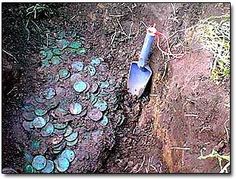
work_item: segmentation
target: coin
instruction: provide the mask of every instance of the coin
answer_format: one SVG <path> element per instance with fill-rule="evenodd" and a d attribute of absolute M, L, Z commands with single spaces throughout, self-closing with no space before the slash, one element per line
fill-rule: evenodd
<path fill-rule="evenodd" d="M 106 101 L 99 99 L 94 105 L 94 107 L 98 108 L 100 111 L 105 111 L 106 110 L 108 106 L 106 102 Z"/>
<path fill-rule="evenodd" d="M 67 158 L 69 162 L 72 162 L 75 158 L 75 152 L 73 150 L 69 149 L 66 149 L 63 151 L 62 152 L 60 155 L 60 157 Z"/>
<path fill-rule="evenodd" d="M 43 128 L 46 124 L 46 120 L 42 117 L 37 117 L 32 121 L 32 125 L 36 128 Z"/>
<path fill-rule="evenodd" d="M 71 105 L 70 103 L 69 111 L 70 109 L 70 113 L 76 115 L 81 113 L 82 111 L 82 105 L 79 103 L 72 103 Z"/>
<path fill-rule="evenodd" d="M 53 54 L 57 55 L 61 55 L 62 53 L 60 49 L 59 48 L 55 48 L 52 50 Z"/>
<path fill-rule="evenodd" d="M 64 137 L 66 137 L 70 135 L 73 131 L 73 128 L 70 126 L 68 126 L 64 135 Z"/>
<path fill-rule="evenodd" d="M 42 141 L 38 140 L 35 139 L 31 141 L 31 148 L 34 150 L 38 150 L 40 147 L 41 142 Z"/>
<path fill-rule="evenodd" d="M 103 126 L 106 126 L 108 123 L 109 122 L 108 118 L 104 115 L 101 121 L 100 120 L 100 124 Z"/>
<path fill-rule="evenodd" d="M 44 53 L 46 53 L 46 57 L 45 60 L 50 60 L 53 56 L 53 54 L 51 50 L 48 50 Z"/>
<path fill-rule="evenodd" d="M 70 76 L 70 72 L 65 68 L 63 68 L 59 70 L 59 77 L 65 79 L 66 79 Z"/>
<path fill-rule="evenodd" d="M 69 168 L 70 164 L 68 159 L 63 157 L 60 157 L 54 161 L 56 167 L 59 172 L 64 172 Z"/>
<path fill-rule="evenodd" d="M 46 109 L 36 108 L 38 109 L 34 109 L 36 110 L 34 111 L 37 116 L 42 116 L 46 114 L 47 112 L 47 110 Z"/>
<path fill-rule="evenodd" d="M 28 112 L 26 111 L 22 113 L 23 118 L 28 121 L 33 121 L 36 116 L 33 112 Z"/>
<path fill-rule="evenodd" d="M 51 173 L 52 173 L 54 169 L 54 162 L 50 160 L 47 160 L 45 168 L 42 170 L 42 173 L 48 173 L 46 174 Z"/>
<path fill-rule="evenodd" d="M 62 50 L 66 48 L 66 46 L 67 48 L 70 43 L 69 41 L 65 39 L 60 39 L 62 40 L 57 40 L 57 44 L 58 48 Z"/>
<path fill-rule="evenodd" d="M 75 41 L 73 42 L 68 46 L 71 48 L 76 49 L 80 48 L 82 44 L 80 43 L 82 42 Z"/>
<path fill-rule="evenodd" d="M 54 147 L 53 148 L 53 153 L 56 154 L 60 153 L 66 146 L 67 142 L 65 141 L 64 141 L 60 143 Z"/>
<path fill-rule="evenodd" d="M 32 166 L 37 170 L 41 170 L 45 168 L 47 161 L 46 163 L 46 158 L 45 157 L 41 155 L 38 155 L 34 157 L 32 162 Z"/>
<path fill-rule="evenodd" d="M 35 169 L 32 167 L 33 166 L 29 164 L 25 166 L 24 169 L 23 169 L 25 173 L 35 173 Z"/>
<path fill-rule="evenodd" d="M 101 111 L 98 109 L 95 108 L 93 109 L 92 110 L 88 112 L 88 117 L 94 121 L 97 121 L 101 119 L 103 115 Z"/>
<path fill-rule="evenodd" d="M 33 129 L 34 126 L 33 126 L 32 122 L 25 121 L 24 120 L 22 124 L 23 128 L 27 131 L 31 131 L 29 130 Z"/>
<path fill-rule="evenodd" d="M 62 61 L 60 57 L 58 56 L 53 56 L 51 60 L 51 63 L 54 65 L 59 65 L 61 62 Z"/>
<path fill-rule="evenodd" d="M 82 92 L 87 88 L 87 84 L 85 82 L 81 81 L 78 81 L 74 83 L 73 88 L 76 89 L 74 90 L 78 92 Z"/>
<path fill-rule="evenodd" d="M 74 61 L 76 62 L 73 62 L 71 66 L 73 71 L 79 72 L 83 70 L 84 66 L 83 62 L 78 61 Z"/>
<path fill-rule="evenodd" d="M 96 66 L 100 65 L 101 63 L 101 58 L 93 57 L 91 61 L 91 65 Z"/>
<path fill-rule="evenodd" d="M 97 83 L 93 83 L 90 90 L 92 93 L 96 93 L 98 89 L 98 87 L 99 87 Z"/>
<path fill-rule="evenodd" d="M 53 134 L 54 130 L 54 128 L 53 124 L 49 122 L 50 123 L 48 123 L 43 127 L 41 131 L 41 135 L 44 137 L 47 137 Z"/>
<path fill-rule="evenodd" d="M 54 88 L 50 87 L 48 88 L 45 90 L 44 90 L 43 95 L 47 100 L 48 98 L 48 100 L 53 98 L 56 94 L 56 90 Z"/>
<path fill-rule="evenodd" d="M 74 141 L 78 136 L 78 132 L 74 132 L 67 137 L 65 139 L 70 142 L 70 141 Z"/>
<path fill-rule="evenodd" d="M 86 67 L 85 70 L 88 71 L 91 76 L 94 76 L 96 73 L 96 68 L 94 66 L 90 65 Z"/>
<path fill-rule="evenodd" d="M 71 142 L 67 141 L 67 146 L 70 146 L 71 147 L 77 144 L 78 140 L 78 138 L 73 141 L 69 141 Z"/>

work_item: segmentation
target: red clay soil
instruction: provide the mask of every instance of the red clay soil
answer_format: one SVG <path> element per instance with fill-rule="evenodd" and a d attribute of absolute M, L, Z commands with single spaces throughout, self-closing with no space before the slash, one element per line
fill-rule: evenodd
<path fill-rule="evenodd" d="M 218 152 L 226 154 L 230 153 L 229 141 L 227 133 L 229 126 L 230 110 L 227 104 L 229 104 L 229 92 L 224 85 L 217 85 L 209 79 L 210 71 L 211 56 L 207 52 L 203 53 L 201 50 L 201 53 L 196 53 L 189 55 L 182 59 L 177 59 L 170 62 L 170 65 L 168 78 L 165 84 L 158 82 L 154 83 L 151 94 L 152 96 L 148 104 L 144 109 L 139 123 L 141 127 L 145 126 L 147 119 L 152 119 L 154 126 L 154 130 L 153 131 L 162 142 L 163 146 L 163 158 L 166 162 L 170 172 L 191 173 L 216 173 L 220 171 L 217 160 L 201 160 L 197 159 L 200 155 L 200 150 L 205 148 L 204 154 L 209 154 L 215 148 Z M 162 91 L 162 98 L 158 97 Z M 165 89 L 163 93 L 163 88 Z"/>
<path fill-rule="evenodd" d="M 162 79 L 163 72 L 165 68 L 158 50 L 155 49 L 151 59 L 151 67 L 154 73 L 152 77 L 150 99 L 147 104 L 143 105 L 141 115 L 138 119 L 138 124 L 133 133 L 125 131 L 131 128 L 127 124 L 123 130 L 124 137 L 119 141 L 115 151 L 108 163 L 106 168 L 107 172 L 154 173 L 152 172 L 165 173 L 218 173 L 220 170 L 217 159 L 198 160 L 202 149 L 204 154 L 210 154 L 213 148 L 221 154 L 230 154 L 229 130 L 230 124 L 230 113 L 229 100 L 230 102 L 229 80 L 222 84 L 218 85 L 210 79 L 210 69 L 213 59 L 210 53 L 204 49 L 199 51 L 192 52 L 181 59 L 173 59 L 168 64 L 168 69 L 164 78 Z M 197 4 L 188 5 L 174 4 L 178 12 L 190 12 L 182 14 L 186 17 L 186 22 L 193 25 L 199 18 L 208 17 L 211 15 L 219 15 L 227 11 L 227 7 L 220 9 L 221 5 L 205 4 L 201 5 Z M 170 4 L 153 4 L 146 6 L 151 15 L 149 16 L 157 25 L 157 29 L 168 35 L 168 31 L 163 29 L 168 29 L 166 21 L 170 16 L 171 8 Z M 137 143 L 133 135 L 138 130 L 145 131 L 146 136 L 138 132 L 139 138 Z M 214 7 L 214 11 L 207 11 Z"/>

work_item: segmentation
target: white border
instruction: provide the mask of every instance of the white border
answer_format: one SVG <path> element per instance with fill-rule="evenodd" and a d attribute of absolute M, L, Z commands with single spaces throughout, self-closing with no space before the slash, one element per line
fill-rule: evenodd
<path fill-rule="evenodd" d="M 214 0 L 210 1 L 205 0 L 201 1 L 184 0 L 178 1 L 179 0 L 167 1 L 164 0 L 160 1 L 143 1 L 144 2 L 199 2 L 231 2 L 231 32 L 232 36 L 231 49 L 232 54 L 231 55 L 231 60 L 232 64 L 231 69 L 232 70 L 231 77 L 232 78 L 231 97 L 232 102 L 231 103 L 232 106 L 231 111 L 231 129 L 232 135 L 231 143 L 232 141 L 231 153 L 232 151 L 231 158 L 231 171 L 232 175 L 230 177 L 232 178 L 235 173 L 234 168 L 234 159 L 235 153 L 234 149 L 235 139 L 236 139 L 234 130 L 235 128 L 235 123 L 234 118 L 233 111 L 236 111 L 235 106 L 233 106 L 234 100 L 235 102 L 235 97 L 233 93 L 236 88 L 235 87 L 235 79 L 236 81 L 235 73 L 233 69 L 235 69 L 235 65 L 234 58 L 232 58 L 236 56 L 236 51 L 234 47 L 233 49 L 233 45 L 235 41 L 235 36 L 233 36 L 233 30 L 235 30 L 235 23 L 236 19 L 233 11 L 236 3 L 235 0 L 227 1 L 228 0 L 218 1 Z M 222 178 L 229 177 L 229 175 L 223 175 L 225 176 L 219 175 L 93 175 L 79 175 L 73 174 L 75 175 L 49 175 L 50 178 L 58 179 L 56 178 L 60 177 L 64 177 L 62 178 L 68 177 L 78 179 L 78 178 L 93 177 L 91 178 L 100 177 L 125 178 L 134 178 L 134 179 L 146 177 L 158 178 L 163 177 L 167 178 L 178 177 L 186 177 L 190 178 L 195 177 L 199 177 L 208 179 L 209 177 L 213 178 L 214 177 L 220 177 Z M 17 0 L 0 0 L 1 2 L 15 2 L 13 3 L 20 2 L 114 2 L 116 1 L 108 0 L 72 0 L 68 1 L 56 0 L 58 1 L 37 0 L 29 1 L 21 0 L 15 1 Z M 45 177 L 47 175 L 13 175 L 9 176 L 1 174 L 0 173 L 0 178 L 6 178 L 4 177 L 11 178 L 21 177 L 25 178 L 34 177 L 34 178 Z M 132 0 L 124 0 L 121 2 L 142 2 L 142 1 Z M 1 34 L 0 45 L 2 50 L 2 32 Z M 2 114 L 2 102 L 0 105 L 0 114 Z M 1 82 L 0 87 L 1 93 L 2 91 L 2 84 Z M 0 64 L 1 70 L 2 68 L 2 58 Z M 2 13 L 1 11 L 0 15 L 1 21 L 2 19 Z M 2 81 L 2 75 L 0 72 L 0 78 Z M 2 147 L 2 142 L 2 141 L 1 140 L 0 147 Z M 2 11 L 2 5 L 1 3 L 0 7 Z M 2 153 L 1 152 L 0 159 L 3 158 L 1 157 Z M 3 165 L 0 162 L 1 166 Z M 0 127 L 2 127 L 1 125 L 0 123 Z M 2 51 L 1 54 L 2 56 Z"/>

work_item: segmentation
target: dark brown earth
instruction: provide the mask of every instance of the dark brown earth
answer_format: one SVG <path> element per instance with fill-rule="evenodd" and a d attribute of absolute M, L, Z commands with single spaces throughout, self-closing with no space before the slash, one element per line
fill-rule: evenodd
<path fill-rule="evenodd" d="M 175 32 L 196 24 L 199 20 L 215 15 L 221 15 L 230 12 L 230 4 L 224 3 L 173 3 L 74 3 L 65 3 L 51 6 L 57 13 L 49 17 L 43 16 L 34 21 L 44 30 L 47 28 L 51 30 L 76 28 L 84 37 L 89 51 L 89 56 L 101 56 L 109 65 L 113 75 L 122 81 L 122 88 L 121 95 L 123 99 L 121 104 L 125 117 L 123 124 L 114 129 L 115 142 L 112 148 L 100 155 L 94 166 L 92 171 L 88 170 L 87 172 L 107 173 L 218 173 L 220 169 L 216 159 L 199 160 L 200 150 L 205 148 L 204 154 L 208 154 L 214 149 L 223 154 L 230 154 L 230 133 L 228 137 L 230 114 L 230 80 L 217 84 L 210 80 L 210 66 L 212 62 L 212 55 L 204 49 L 193 51 L 179 59 L 171 59 L 167 64 L 156 47 L 154 47 L 150 64 L 154 73 L 146 94 L 140 100 L 128 94 L 126 87 L 129 65 L 133 61 L 137 60 L 145 35 L 145 25 L 150 26 L 155 22 L 158 31 L 170 36 Z M 26 18 L 23 12 L 30 4 L 3 4 L 3 34 L 2 38 L 3 46 L 2 60 L 3 90 L 2 124 L 3 148 L 2 154 L 3 162 L 2 168 L 11 168 L 22 174 L 23 161 L 22 150 L 30 138 L 22 130 L 19 120 L 19 107 L 27 94 L 38 89 L 43 80 L 35 72 L 40 65 L 37 58 L 42 37 L 35 26 L 30 24 L 30 40 L 27 42 L 27 32 L 25 28 Z M 182 53 L 179 43 L 184 40 L 184 34 L 179 32 L 169 40 L 176 52 Z M 74 166 L 69 172 L 76 173 L 80 170 Z"/>

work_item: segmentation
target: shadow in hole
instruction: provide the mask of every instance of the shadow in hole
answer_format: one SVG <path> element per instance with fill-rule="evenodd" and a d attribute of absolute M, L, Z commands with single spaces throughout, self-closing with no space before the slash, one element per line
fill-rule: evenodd
<path fill-rule="evenodd" d="M 145 89 L 142 95 L 141 94 L 141 98 L 145 98 L 150 94 L 151 90 L 152 80 L 152 76 L 147 84 Z"/>

